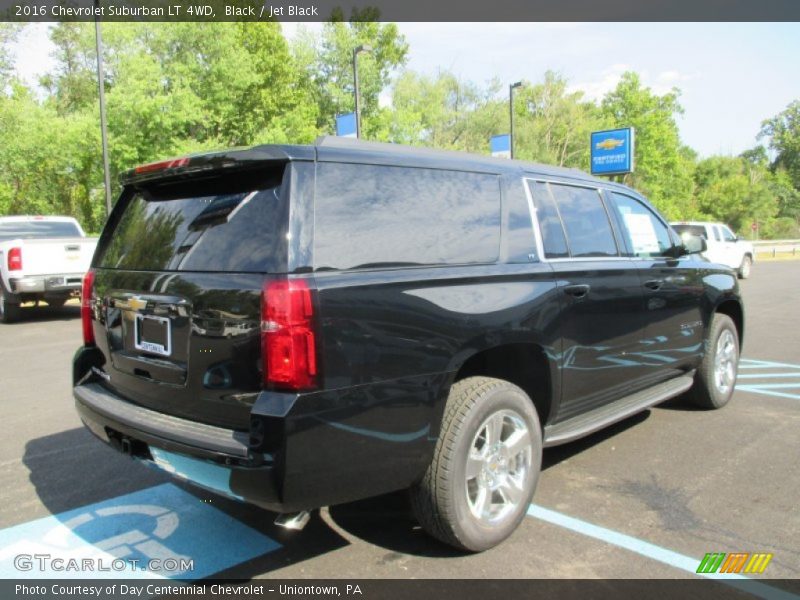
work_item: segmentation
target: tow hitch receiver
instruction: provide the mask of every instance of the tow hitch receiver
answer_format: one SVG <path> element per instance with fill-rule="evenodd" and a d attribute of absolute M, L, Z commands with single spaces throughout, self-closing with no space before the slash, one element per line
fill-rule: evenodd
<path fill-rule="evenodd" d="M 151 459 L 151 457 L 148 446 L 143 442 L 129 437 L 113 430 L 108 427 L 106 431 L 111 445 L 121 452 L 133 458 L 147 459 Z"/>

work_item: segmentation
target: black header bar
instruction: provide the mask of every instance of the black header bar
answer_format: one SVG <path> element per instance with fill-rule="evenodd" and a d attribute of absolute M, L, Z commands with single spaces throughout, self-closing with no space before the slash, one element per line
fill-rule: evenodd
<path fill-rule="evenodd" d="M 800 0 L 621 0 L 287 0 L 100 0 L 97 6 L 93 0 L 0 0 L 0 21 L 28 22 L 92 21 L 96 18 L 106 21 L 151 21 L 158 22 L 181 21 L 213 22 L 218 21 L 265 21 L 318 22 L 333 19 L 408 22 L 731 22 L 800 21 Z"/>

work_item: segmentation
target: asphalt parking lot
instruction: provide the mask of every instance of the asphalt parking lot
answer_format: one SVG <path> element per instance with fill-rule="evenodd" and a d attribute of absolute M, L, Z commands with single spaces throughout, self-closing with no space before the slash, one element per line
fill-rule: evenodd
<path fill-rule="evenodd" d="M 758 262 L 750 279 L 741 283 L 746 303 L 746 329 L 742 366 L 734 401 L 722 411 L 695 411 L 677 399 L 578 442 L 544 451 L 544 469 L 529 517 L 509 541 L 488 552 L 465 557 L 423 535 L 411 517 L 403 493 L 317 511 L 303 532 L 289 534 L 274 527 L 270 513 L 188 488 L 101 445 L 81 425 L 70 394 L 70 357 L 80 341 L 79 308 L 73 304 L 54 312 L 46 308 L 29 309 L 20 323 L 0 327 L 0 399 L 4 435 L 0 437 L 0 578 L 26 576 L 14 567 L 12 556 L 28 549 L 76 554 L 104 550 L 115 556 L 130 556 L 132 552 L 178 554 L 195 559 L 193 575 L 242 578 L 680 578 L 693 577 L 700 559 L 708 552 L 767 552 L 775 555 L 759 579 L 800 579 L 800 434 L 800 261 Z"/>

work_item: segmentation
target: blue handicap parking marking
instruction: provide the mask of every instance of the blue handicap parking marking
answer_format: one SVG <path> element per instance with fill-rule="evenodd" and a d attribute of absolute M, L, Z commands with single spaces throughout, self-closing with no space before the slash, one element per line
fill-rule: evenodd
<path fill-rule="evenodd" d="M 174 485 L 167 483 L 80 508 L 15 526 L 0 531 L 0 578 L 152 578 L 195 579 L 204 578 L 256 557 L 280 549 L 280 544 Z M 95 571 L 87 571 L 85 565 L 93 565 Z M 50 557 L 41 560 L 34 555 Z"/>
<path fill-rule="evenodd" d="M 739 366 L 740 371 L 738 375 L 736 389 L 741 391 L 770 396 L 800 400 L 800 365 L 788 363 L 749 359 L 741 359 Z"/>

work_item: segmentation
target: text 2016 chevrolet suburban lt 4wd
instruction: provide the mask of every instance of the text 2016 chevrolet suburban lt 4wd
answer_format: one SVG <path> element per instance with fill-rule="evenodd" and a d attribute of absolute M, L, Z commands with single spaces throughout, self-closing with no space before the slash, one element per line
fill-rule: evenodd
<path fill-rule="evenodd" d="M 543 447 L 568 442 L 684 392 L 704 409 L 724 406 L 734 392 L 744 313 L 734 273 L 691 256 L 705 249 L 697 237 L 683 243 L 645 199 L 631 189 L 571 170 L 506 160 L 323 137 L 315 146 L 266 146 L 183 158 L 142 166 L 123 176 L 124 189 L 102 234 L 82 297 L 84 343 L 74 359 L 74 397 L 83 422 L 101 439 L 139 459 L 152 462 L 197 484 L 284 514 L 409 488 L 418 521 L 434 536 L 457 547 L 478 552 L 507 538 L 523 518 L 537 483 Z"/>

